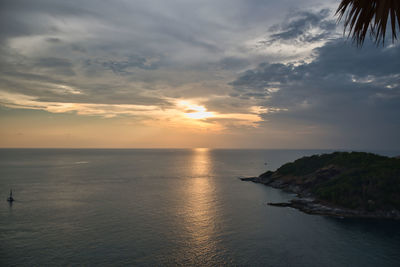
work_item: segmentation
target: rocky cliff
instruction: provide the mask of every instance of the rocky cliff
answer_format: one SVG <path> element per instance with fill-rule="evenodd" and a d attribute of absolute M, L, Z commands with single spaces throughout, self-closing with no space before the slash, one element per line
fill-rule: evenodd
<path fill-rule="evenodd" d="M 259 183 L 297 193 L 300 199 L 296 199 L 289 203 L 270 203 L 276 206 L 290 206 L 311 213 L 348 217 L 376 217 L 400 219 L 400 159 L 381 156 L 372 153 L 356 152 L 337 152 L 329 154 L 315 155 L 309 157 L 304 157 L 293 162 L 285 164 L 275 171 L 269 171 L 257 177 L 241 179 Z"/>

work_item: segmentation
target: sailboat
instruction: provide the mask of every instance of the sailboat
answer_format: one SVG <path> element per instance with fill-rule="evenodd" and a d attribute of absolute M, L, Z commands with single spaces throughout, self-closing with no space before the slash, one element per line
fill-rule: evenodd
<path fill-rule="evenodd" d="M 7 201 L 11 203 L 12 201 L 13 203 L 14 199 L 12 195 L 12 190 L 10 190 L 10 195 L 7 199 Z"/>

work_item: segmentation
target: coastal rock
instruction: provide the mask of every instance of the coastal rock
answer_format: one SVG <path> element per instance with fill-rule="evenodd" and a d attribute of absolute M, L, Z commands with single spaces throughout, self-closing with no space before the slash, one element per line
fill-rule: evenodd
<path fill-rule="evenodd" d="M 378 211 L 376 212 L 369 212 L 358 210 L 354 210 L 336 207 L 333 207 L 322 204 L 317 201 L 313 200 L 299 199 L 294 199 L 287 203 L 266 203 L 271 206 L 282 207 L 289 207 L 294 208 L 306 213 L 311 214 L 322 215 L 342 218 L 347 217 L 370 218 L 383 218 L 400 220 L 400 213 L 398 210 L 394 210 L 387 212 Z"/>
<path fill-rule="evenodd" d="M 243 181 L 250 181 L 263 184 L 297 194 L 299 198 L 286 203 L 267 203 L 272 206 L 295 208 L 307 213 L 343 217 L 379 218 L 400 219 L 400 198 L 398 192 L 400 188 L 400 162 L 396 159 L 363 152 L 335 152 L 330 154 L 316 155 L 299 159 L 292 163 L 285 164 L 274 172 L 268 171 L 257 177 L 242 178 Z"/>
<path fill-rule="evenodd" d="M 239 179 L 243 181 L 247 181 L 258 182 L 259 178 L 260 177 L 240 177 Z"/>

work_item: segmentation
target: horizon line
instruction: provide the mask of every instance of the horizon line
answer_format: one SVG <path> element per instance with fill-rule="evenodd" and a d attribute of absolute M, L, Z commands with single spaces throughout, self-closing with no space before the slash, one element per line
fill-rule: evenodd
<path fill-rule="evenodd" d="M 206 149 L 213 150 L 314 150 L 347 151 L 400 151 L 400 148 L 339 148 L 256 148 L 246 147 L 242 148 L 228 147 L 122 147 L 124 148 L 118 147 L 0 147 L 1 150 L 10 149 L 63 149 L 68 150 L 66 149 L 75 150 L 81 149 L 92 150 L 141 150 L 139 149 L 146 150 L 166 150 L 170 149 L 181 150 Z"/>

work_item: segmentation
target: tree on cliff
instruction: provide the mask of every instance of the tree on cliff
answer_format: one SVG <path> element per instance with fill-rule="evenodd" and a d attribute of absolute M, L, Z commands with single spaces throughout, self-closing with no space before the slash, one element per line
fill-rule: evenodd
<path fill-rule="evenodd" d="M 369 28 L 371 36 L 377 44 L 383 43 L 384 45 L 387 26 L 391 27 L 392 39 L 393 43 L 397 38 L 397 33 L 400 27 L 400 0 L 342 0 L 336 12 L 339 16 L 338 20 L 340 21 L 344 15 L 344 32 L 349 31 L 348 36 L 351 36 L 353 40 L 358 46 L 362 46 Z"/>

